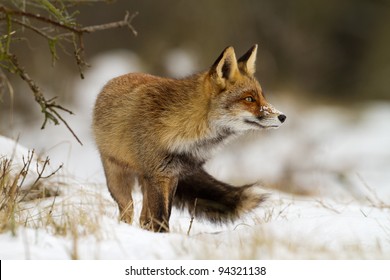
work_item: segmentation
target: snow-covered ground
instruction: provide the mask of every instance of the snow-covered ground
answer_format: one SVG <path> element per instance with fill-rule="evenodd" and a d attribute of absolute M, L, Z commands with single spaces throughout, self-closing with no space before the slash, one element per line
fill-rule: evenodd
<path fill-rule="evenodd" d="M 79 97 L 74 109 L 76 116 L 68 117 L 69 123 L 81 139 L 84 145 L 80 146 L 63 127 L 49 127 L 43 131 L 38 131 L 37 127 L 25 127 L 19 137 L 19 147 L 4 137 L 0 138 L 0 159 L 14 155 L 15 170 L 23 164 L 22 155 L 26 156 L 28 149 L 36 149 L 37 153 L 50 156 L 50 168 L 54 169 L 63 162 L 65 167 L 49 180 L 50 187 L 60 191 L 60 196 L 21 203 L 18 215 L 26 224 L 17 227 L 15 232 L 5 231 L 0 234 L 0 259 L 67 259 L 71 258 L 92 259 L 229 259 L 390 259 L 390 103 L 373 103 L 354 108 L 324 107 L 309 108 L 286 100 L 269 100 L 287 115 L 287 121 L 280 129 L 255 133 L 238 139 L 220 151 L 206 166 L 208 171 L 218 178 L 236 184 L 258 181 L 270 194 L 270 199 L 262 207 L 233 224 L 215 225 L 195 219 L 189 232 L 191 218 L 189 214 L 174 210 L 170 222 L 172 231 L 167 234 L 158 234 L 141 230 L 137 224 L 129 225 L 117 221 L 118 211 L 105 186 L 101 164 L 90 134 L 91 112 L 94 100 L 100 88 L 109 78 L 126 72 L 142 70 L 142 65 L 134 55 L 121 53 L 95 59 L 85 81 L 79 83 L 75 89 Z M 140 212 L 141 196 L 136 193 L 136 211 Z M 29 179 L 33 181 L 36 174 L 32 173 Z"/>

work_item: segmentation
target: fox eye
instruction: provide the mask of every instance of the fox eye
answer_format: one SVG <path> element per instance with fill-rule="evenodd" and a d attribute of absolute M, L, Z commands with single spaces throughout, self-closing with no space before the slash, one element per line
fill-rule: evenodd
<path fill-rule="evenodd" d="M 253 97 L 249 96 L 247 97 L 245 97 L 245 101 L 250 102 L 255 102 L 255 99 Z"/>

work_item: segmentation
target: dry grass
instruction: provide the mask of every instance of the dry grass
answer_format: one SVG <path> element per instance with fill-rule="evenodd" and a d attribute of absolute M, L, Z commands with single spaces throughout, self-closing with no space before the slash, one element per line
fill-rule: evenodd
<path fill-rule="evenodd" d="M 86 258 L 84 253 L 86 240 L 93 240 L 97 243 L 107 241 L 113 237 L 107 226 L 105 218 L 112 222 L 118 217 L 115 204 L 107 195 L 107 190 L 103 189 L 104 193 L 99 193 L 98 186 L 87 186 L 75 182 L 71 182 L 69 177 L 64 176 L 65 183 L 61 182 L 60 174 L 50 172 L 46 176 L 42 167 L 48 166 L 48 161 L 41 161 L 33 173 L 38 178 L 31 184 L 26 186 L 26 178 L 33 167 L 33 153 L 29 152 L 22 166 L 16 166 L 10 158 L 0 158 L 0 233 L 10 232 L 14 235 L 19 234 L 18 227 L 24 227 L 36 230 L 43 230 L 53 236 L 69 241 L 67 251 L 69 258 L 74 259 Z M 325 244 L 317 243 L 299 238 L 289 238 L 288 234 L 280 234 L 271 227 L 280 223 L 280 230 L 287 230 L 283 225 L 301 217 L 291 213 L 299 206 L 306 207 L 309 200 L 306 196 L 304 204 L 297 200 L 284 198 L 276 199 L 271 203 L 265 206 L 248 220 L 232 228 L 211 233 L 194 228 L 193 225 L 202 223 L 190 215 L 187 222 L 171 221 L 178 224 L 172 235 L 163 237 L 165 243 L 172 242 L 172 250 L 176 250 L 177 258 L 214 259 L 291 259 L 295 258 L 306 259 L 350 259 L 359 258 L 364 259 L 390 257 L 382 243 L 378 242 L 378 246 L 370 251 L 361 243 L 341 244 L 342 248 L 329 247 Z M 325 209 L 325 215 L 341 215 L 343 210 L 336 208 L 330 201 L 312 198 L 311 206 Z M 367 187 L 372 194 L 368 201 L 369 207 L 373 207 L 382 211 L 388 211 L 388 205 L 375 194 L 372 189 Z M 390 240 L 390 228 L 385 224 L 383 228 Z M 163 235 L 156 234 L 156 241 Z M 120 235 L 117 243 L 123 242 Z M 131 253 L 131 248 L 123 247 Z M 156 247 L 156 255 L 161 254 Z M 366 217 L 363 211 L 362 216 Z"/>
<path fill-rule="evenodd" d="M 23 226 L 38 230 L 43 229 L 51 235 L 60 238 L 71 240 L 71 247 L 68 249 L 69 259 L 80 259 L 80 243 L 85 238 L 91 237 L 98 242 L 107 238 L 105 228 L 102 224 L 102 220 L 111 214 L 106 213 L 106 209 L 110 209 L 113 203 L 94 191 L 87 190 L 83 190 L 79 185 L 77 190 L 69 185 L 62 192 L 61 196 L 51 198 L 47 198 L 41 201 L 33 201 L 26 203 L 20 203 L 24 207 L 18 213 L 20 221 L 24 221 Z"/>
<path fill-rule="evenodd" d="M 0 158 L 0 232 L 10 230 L 15 235 L 16 228 L 21 222 L 19 214 L 21 210 L 21 203 L 28 201 L 50 197 L 58 195 L 58 192 L 53 190 L 43 182 L 53 176 L 61 167 L 46 176 L 44 173 L 46 168 L 49 164 L 49 159 L 47 158 L 39 164 L 37 160 L 36 165 L 36 177 L 34 181 L 27 184 L 26 181 L 27 176 L 32 173 L 31 171 L 32 165 L 35 161 L 34 156 L 34 151 L 29 151 L 27 156 L 23 157 L 23 162 L 22 166 L 18 166 L 13 163 L 13 158 L 4 157 Z"/>
<path fill-rule="evenodd" d="M 0 157 L 0 233 L 11 232 L 14 236 L 18 234 L 18 228 L 23 227 L 35 229 L 43 229 L 54 236 L 72 239 L 72 247 L 69 251 L 70 258 L 79 259 L 79 242 L 81 237 L 93 236 L 98 240 L 103 238 L 100 218 L 104 216 L 107 205 L 112 203 L 95 192 L 91 192 L 82 187 L 72 188 L 67 177 L 68 182 L 62 182 L 59 173 L 61 166 L 52 172 L 47 172 L 50 163 L 48 158 L 41 161 L 35 158 L 34 151 L 30 151 L 23 159 L 23 165 L 17 165 L 12 158 Z"/>

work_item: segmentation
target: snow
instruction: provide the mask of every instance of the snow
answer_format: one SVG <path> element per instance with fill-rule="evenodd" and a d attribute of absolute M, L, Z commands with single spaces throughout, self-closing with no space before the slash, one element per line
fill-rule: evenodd
<path fill-rule="evenodd" d="M 238 139 L 220 151 L 206 166 L 207 170 L 220 179 L 236 184 L 259 182 L 271 196 L 263 206 L 233 224 L 217 225 L 195 219 L 188 234 L 191 218 L 188 213 L 174 210 L 170 222 L 172 232 L 164 234 L 153 233 L 140 229 L 137 218 L 132 226 L 118 221 L 118 211 L 106 188 L 100 160 L 92 139 L 90 126 L 93 103 L 100 88 L 110 78 L 131 71 L 142 71 L 142 63 L 135 55 L 124 51 L 99 57 L 92 61 L 93 68 L 86 76 L 86 80 L 76 85 L 75 91 L 80 97 L 74 107 L 76 115 L 68 117 L 69 123 L 84 143 L 81 147 L 63 127 L 49 127 L 39 132 L 36 127 L 24 127 L 17 143 L 7 137 L 0 137 L 0 158 L 13 158 L 13 170 L 19 170 L 29 150 L 36 149 L 35 161 L 41 162 L 42 156 L 50 156 L 50 168 L 54 169 L 63 162 L 64 168 L 49 182 L 61 191 L 59 196 L 21 203 L 20 215 L 27 221 L 26 225 L 17 227 L 14 235 L 10 230 L 0 233 L 0 259 L 68 259 L 73 258 L 90 259 L 390 259 L 390 121 L 390 103 L 369 103 L 354 110 L 338 107 L 327 107 L 305 108 L 291 102 L 273 100 L 273 104 L 287 115 L 286 123 L 278 129 L 255 133 Z M 136 218 L 140 211 L 142 197 L 138 192 L 135 196 Z M 32 169 L 29 180 L 35 180 L 36 174 Z M 167 60 L 174 60 L 171 53 Z"/>

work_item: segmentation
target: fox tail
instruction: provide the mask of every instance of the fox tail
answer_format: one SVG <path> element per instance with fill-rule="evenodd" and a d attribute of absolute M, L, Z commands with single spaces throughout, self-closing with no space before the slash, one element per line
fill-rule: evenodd
<path fill-rule="evenodd" d="M 196 217 L 205 218 L 213 222 L 220 223 L 228 221 L 234 221 L 243 214 L 251 211 L 257 207 L 269 197 L 260 191 L 258 187 L 252 184 L 236 187 L 217 180 L 202 169 L 197 172 L 179 180 L 174 200 L 175 206 L 182 209 L 186 208 L 193 212 Z"/>

